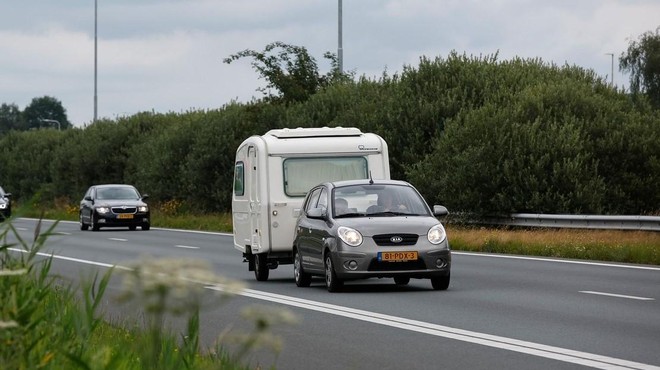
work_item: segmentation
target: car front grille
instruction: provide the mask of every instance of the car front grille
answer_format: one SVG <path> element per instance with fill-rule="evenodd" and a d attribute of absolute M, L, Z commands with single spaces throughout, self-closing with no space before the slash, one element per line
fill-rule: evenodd
<path fill-rule="evenodd" d="M 115 214 L 121 214 L 132 213 L 136 213 L 136 207 L 131 207 L 125 206 L 123 207 L 112 207 L 112 212 Z"/>
<path fill-rule="evenodd" d="M 368 268 L 368 271 L 395 271 L 418 270 L 425 270 L 426 266 L 423 260 L 419 259 L 421 260 L 402 262 L 382 262 L 375 260 L 371 262 Z"/>
<path fill-rule="evenodd" d="M 415 245 L 418 239 L 418 235 L 414 234 L 382 234 L 373 236 L 375 243 L 379 246 L 402 246 Z M 392 241 L 397 239 L 397 236 L 401 240 L 398 242 Z"/>

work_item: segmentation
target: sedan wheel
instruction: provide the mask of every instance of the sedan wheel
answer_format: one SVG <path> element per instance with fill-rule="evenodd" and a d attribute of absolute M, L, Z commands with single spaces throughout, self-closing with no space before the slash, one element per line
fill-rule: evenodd
<path fill-rule="evenodd" d="M 325 257 L 325 274 L 327 290 L 330 292 L 338 292 L 343 285 L 343 281 L 337 278 L 330 255 L 328 253 Z"/>
<path fill-rule="evenodd" d="M 96 221 L 95 218 L 96 218 L 92 212 L 91 219 L 91 223 L 92 231 L 97 231 L 101 228 L 100 227 Z"/>
<path fill-rule="evenodd" d="M 136 226 L 129 226 L 129 230 L 131 231 L 135 231 L 136 230 Z"/>
<path fill-rule="evenodd" d="M 82 214 L 81 212 L 79 216 L 80 230 L 84 231 L 87 230 L 88 230 L 89 226 L 83 222 Z"/>
<path fill-rule="evenodd" d="M 394 281 L 396 285 L 406 285 L 409 283 L 410 279 L 410 277 L 394 277 Z"/>
<path fill-rule="evenodd" d="M 141 227 L 141 228 L 143 231 L 147 231 L 150 230 L 150 224 L 143 224 Z"/>
<path fill-rule="evenodd" d="M 446 276 L 438 277 L 431 278 L 431 280 L 432 286 L 434 290 L 447 290 L 450 282 L 450 276 L 449 272 Z"/>
<path fill-rule="evenodd" d="M 299 287 L 309 287 L 311 283 L 311 275 L 305 272 L 304 271 L 302 265 L 302 258 L 299 252 L 296 250 L 294 253 L 294 274 L 296 285 Z"/>
<path fill-rule="evenodd" d="M 253 255 L 254 261 L 254 267 L 255 277 L 257 281 L 264 281 L 268 280 L 269 274 L 269 269 L 267 265 L 267 256 L 265 253 Z"/>

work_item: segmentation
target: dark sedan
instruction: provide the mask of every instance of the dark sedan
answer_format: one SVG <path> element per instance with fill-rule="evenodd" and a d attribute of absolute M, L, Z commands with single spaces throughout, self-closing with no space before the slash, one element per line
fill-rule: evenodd
<path fill-rule="evenodd" d="M 80 203 L 80 212 L 79 217 L 81 230 L 86 230 L 91 227 L 92 231 L 97 231 L 102 227 L 127 227 L 131 230 L 135 230 L 139 226 L 144 230 L 150 230 L 150 211 L 148 206 L 145 202 L 148 196 L 147 194 L 141 195 L 136 188 L 130 185 L 118 184 L 93 185 L 88 189 Z"/>
<path fill-rule="evenodd" d="M 0 186 L 0 220 L 8 219 L 11 215 L 11 200 L 10 202 L 11 193 L 5 193 L 3 189 Z"/>
<path fill-rule="evenodd" d="M 407 182 L 391 180 L 353 180 L 324 183 L 312 188 L 307 195 L 297 222 L 293 247 L 294 255 L 294 275 L 297 286 L 310 286 L 312 275 L 325 276 L 327 290 L 332 292 L 340 290 L 345 280 L 369 278 L 393 278 L 396 285 L 405 285 L 413 278 L 429 278 L 434 290 L 447 290 L 450 280 L 451 254 L 444 227 L 435 217 L 448 214 L 446 207 L 435 205 L 432 211 L 417 190 Z"/>

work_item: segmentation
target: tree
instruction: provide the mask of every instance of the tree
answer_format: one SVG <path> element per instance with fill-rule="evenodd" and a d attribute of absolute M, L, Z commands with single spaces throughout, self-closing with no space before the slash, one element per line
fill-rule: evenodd
<path fill-rule="evenodd" d="M 69 128 L 72 126 L 67 117 L 65 108 L 63 107 L 61 102 L 55 98 L 48 96 L 32 99 L 31 103 L 27 106 L 23 112 L 23 117 L 28 130 L 29 129 L 47 127 L 52 127 L 56 129 L 64 129 Z"/>
<path fill-rule="evenodd" d="M 660 27 L 658 27 L 654 33 L 649 31 L 641 35 L 637 41 L 631 41 L 626 52 L 621 54 L 619 61 L 619 70 L 626 72 L 630 72 L 630 89 L 633 94 L 645 93 L 651 102 L 656 108 L 660 108 Z"/>
<path fill-rule="evenodd" d="M 19 108 L 16 104 L 9 104 L 3 103 L 0 107 L 0 134 L 3 134 L 11 130 L 17 130 L 21 129 L 21 112 Z"/>
<path fill-rule="evenodd" d="M 258 89 L 271 100 L 280 100 L 286 103 L 305 101 L 320 89 L 334 82 L 350 78 L 350 74 L 339 73 L 336 55 L 328 52 L 323 57 L 330 60 L 332 70 L 325 75 L 319 75 L 318 66 L 314 57 L 310 56 L 305 47 L 291 45 L 280 42 L 274 42 L 267 45 L 262 52 L 246 49 L 223 59 L 224 63 L 230 64 L 239 59 L 248 57 L 253 59 L 252 66 L 267 82 L 267 87 Z M 280 94 L 276 96 L 269 93 L 269 89 L 276 89 Z"/>

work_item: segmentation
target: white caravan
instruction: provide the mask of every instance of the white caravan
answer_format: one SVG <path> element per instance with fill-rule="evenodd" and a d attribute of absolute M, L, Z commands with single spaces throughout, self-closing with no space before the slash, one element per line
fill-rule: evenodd
<path fill-rule="evenodd" d="M 378 134 L 364 133 L 357 128 L 325 127 L 270 130 L 263 136 L 251 136 L 241 143 L 236 152 L 232 205 L 234 247 L 243 253 L 244 262 L 248 262 L 248 271 L 254 271 L 257 280 L 263 281 L 268 279 L 269 269 L 275 269 L 280 264 L 293 264 L 292 251 L 296 220 L 306 193 L 314 186 L 322 182 L 351 179 L 390 179 L 387 143 Z"/>

